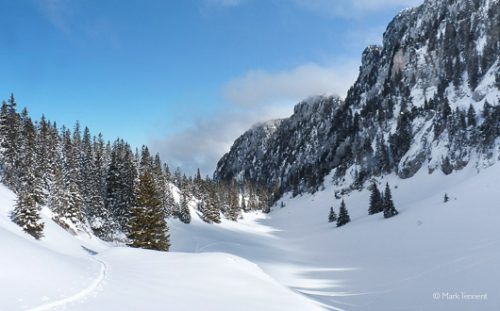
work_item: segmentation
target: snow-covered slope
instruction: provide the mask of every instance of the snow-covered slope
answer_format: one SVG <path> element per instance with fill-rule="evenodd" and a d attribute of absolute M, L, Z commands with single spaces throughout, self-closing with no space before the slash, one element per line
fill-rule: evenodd
<path fill-rule="evenodd" d="M 423 168 L 412 178 L 403 180 L 393 175 L 377 180 L 381 184 L 390 183 L 396 207 L 401 214 L 388 220 L 380 214 L 368 216 L 369 191 L 365 190 L 352 192 L 344 198 L 353 221 L 340 229 L 327 222 L 328 211 L 331 205 L 338 209 L 340 201 L 334 199 L 335 187 L 328 183 L 326 190 L 312 195 L 284 199 L 286 208 L 275 207 L 269 215 L 246 214 L 244 220 L 227 233 L 228 228 L 198 224 L 191 226 L 174 226 L 172 236 L 174 249 L 193 252 L 222 251 L 233 253 L 255 262 L 268 274 L 293 289 L 322 303 L 325 308 L 335 310 L 495 310 L 500 308 L 500 299 L 496 285 L 500 275 L 500 194 L 496 180 L 500 172 L 500 164 L 479 172 L 471 165 L 460 171 L 447 176 L 438 171 L 431 175 Z M 451 199 L 446 203 L 442 202 L 445 192 Z"/>
<path fill-rule="evenodd" d="M 365 190 L 352 192 L 344 198 L 353 221 L 340 229 L 327 222 L 329 206 L 339 207 L 339 201 L 334 198 L 334 192 L 339 189 L 327 182 L 325 190 L 315 194 L 283 199 L 286 208 L 274 207 L 270 214 L 249 213 L 238 223 L 224 220 L 220 225 L 205 224 L 192 209 L 193 221 L 188 226 L 175 220 L 170 221 L 172 252 L 164 253 L 120 247 L 112 247 L 92 237 L 74 237 L 52 223 L 45 211 L 46 237 L 39 241 L 32 240 L 8 220 L 7 213 L 12 204 L 12 194 L 3 188 L 0 192 L 0 241 L 3 249 L 0 258 L 0 310 L 159 310 L 317 310 L 321 309 L 338 310 L 494 310 L 500 307 L 497 285 L 500 274 L 500 217 L 499 208 L 500 194 L 496 180 L 500 172 L 500 165 L 495 165 L 479 172 L 471 165 L 447 176 L 438 171 L 431 175 L 423 168 L 413 178 L 403 180 L 393 175 L 378 180 L 379 184 L 391 183 L 395 204 L 400 214 L 390 219 L 383 219 L 382 214 L 367 216 L 369 192 Z M 445 192 L 451 199 L 446 203 L 442 202 Z M 99 252 L 93 256 L 88 250 Z"/>
<path fill-rule="evenodd" d="M 11 222 L 8 216 L 16 197 L 4 187 L 0 185 L 0 244 L 2 248 L 0 259 L 0 311 L 28 310 L 37 311 L 62 309 L 69 310 L 166 310 L 234 310 L 236 305 L 238 310 L 320 310 L 315 303 L 295 293 L 268 276 L 256 265 L 242 258 L 225 253 L 210 253 L 200 254 L 156 252 L 108 245 L 92 236 L 73 236 L 52 222 L 50 212 L 44 208 L 45 237 L 36 241 Z M 235 224 L 223 225 L 217 228 L 231 228 Z M 195 216 L 195 220 L 198 224 L 202 221 Z"/>
<path fill-rule="evenodd" d="M 72 296 L 78 293 L 87 286 L 99 275 L 100 263 L 87 257 L 84 248 L 99 250 L 105 246 L 101 242 L 84 236 L 74 237 L 51 221 L 47 210 L 42 211 L 45 222 L 45 233 L 46 237 L 39 241 L 26 234 L 16 225 L 10 221 L 9 217 L 15 198 L 12 192 L 0 184 L 0 244 L 2 248 L 0 259 L 0 310 L 29 310 L 37 306 L 66 297 Z"/>

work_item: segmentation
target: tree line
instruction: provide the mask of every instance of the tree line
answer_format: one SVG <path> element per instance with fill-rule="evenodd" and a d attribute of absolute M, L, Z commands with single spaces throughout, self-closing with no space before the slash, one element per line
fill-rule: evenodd
<path fill-rule="evenodd" d="M 0 114 L 0 173 L 2 182 L 18 196 L 11 219 L 36 239 L 43 237 L 44 224 L 40 213 L 43 206 L 47 206 L 52 212 L 54 221 L 70 232 L 89 231 L 104 240 L 125 242 L 132 246 L 164 250 L 168 250 L 168 228 L 165 219 L 176 218 L 185 223 L 190 223 L 193 209 L 207 223 L 219 223 L 223 217 L 236 222 L 243 211 L 260 210 L 268 211 L 271 200 L 270 192 L 264 186 L 232 180 L 226 182 L 216 181 L 209 177 L 202 178 L 199 169 L 195 176 L 187 176 L 177 169 L 172 173 L 167 164 L 163 162 L 158 154 L 152 155 L 146 146 L 134 149 L 125 141 L 119 138 L 112 142 L 104 140 L 102 134 L 92 135 L 88 127 L 82 128 L 77 121 L 72 130 L 64 126 L 60 127 L 43 116 L 37 122 L 32 120 L 26 108 L 18 113 L 14 95 L 2 103 Z"/>

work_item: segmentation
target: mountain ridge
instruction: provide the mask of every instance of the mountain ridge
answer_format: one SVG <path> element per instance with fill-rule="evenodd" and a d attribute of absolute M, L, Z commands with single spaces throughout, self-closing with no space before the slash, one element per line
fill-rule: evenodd
<path fill-rule="evenodd" d="M 440 168 L 447 172 L 464 167 L 472 160 L 479 166 L 487 166 L 497 161 L 500 112 L 498 106 L 500 95 L 500 2 L 485 0 L 464 1 L 427 0 L 422 5 L 401 11 L 389 24 L 383 36 L 383 45 L 369 45 L 363 52 L 359 75 L 344 101 L 338 99 L 336 104 L 330 103 L 327 109 L 321 105 L 308 105 L 316 111 L 303 111 L 304 102 L 329 102 L 329 97 L 313 97 L 296 105 L 292 116 L 284 120 L 270 138 L 260 143 L 261 150 L 246 150 L 237 140 L 229 152 L 219 161 L 214 176 L 217 180 L 249 179 L 274 189 L 280 194 L 291 190 L 294 194 L 317 191 L 322 185 L 325 177 L 334 169 L 334 179 L 341 182 L 348 173 L 356 175 L 356 181 L 350 186 L 356 188 L 373 176 L 395 172 L 402 178 L 409 178 L 426 164 L 430 172 Z M 260 162 L 252 162 L 251 154 L 264 153 Z M 236 151 L 243 161 L 233 161 Z M 303 149 L 311 152 L 305 156 Z"/>

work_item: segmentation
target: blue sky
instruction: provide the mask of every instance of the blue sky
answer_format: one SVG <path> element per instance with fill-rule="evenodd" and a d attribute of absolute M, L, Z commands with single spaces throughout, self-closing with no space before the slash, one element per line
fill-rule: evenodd
<path fill-rule="evenodd" d="M 215 0 L 99 0 L 0 0 L 3 15 L 0 21 L 0 94 L 4 99 L 13 91 L 21 107 L 26 105 L 34 117 L 39 117 L 43 112 L 49 119 L 72 126 L 76 120 L 111 139 L 120 136 L 135 145 L 148 144 L 173 166 L 180 165 L 189 172 L 199 165 L 205 173 L 211 173 L 218 157 L 227 151 L 233 140 L 255 122 L 289 115 L 298 100 L 314 94 L 330 93 L 343 95 L 356 76 L 362 50 L 369 43 L 380 43 L 384 27 L 400 9 L 420 3 L 421 0 Z"/>

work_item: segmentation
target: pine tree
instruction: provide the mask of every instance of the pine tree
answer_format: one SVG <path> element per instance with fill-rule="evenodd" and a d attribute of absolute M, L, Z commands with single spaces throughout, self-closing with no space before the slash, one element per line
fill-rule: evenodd
<path fill-rule="evenodd" d="M 398 212 L 394 206 L 393 199 L 392 201 L 392 196 L 389 185 L 387 182 L 384 195 L 384 218 L 389 218 L 394 216 L 398 214 Z"/>
<path fill-rule="evenodd" d="M 337 227 L 343 226 L 351 221 L 344 200 L 342 200 L 341 203 L 337 220 Z"/>
<path fill-rule="evenodd" d="M 188 198 L 187 193 L 183 191 L 181 195 L 180 204 L 179 209 L 177 213 L 177 218 L 178 216 L 179 220 L 188 225 L 191 221 L 191 217 L 189 208 L 188 203 Z"/>
<path fill-rule="evenodd" d="M 383 211 L 383 201 L 382 196 L 376 184 L 374 183 L 373 183 L 370 188 L 371 192 L 370 199 L 368 214 L 371 215 L 378 213 Z"/>
<path fill-rule="evenodd" d="M 444 203 L 447 203 L 449 200 L 449 198 L 446 192 L 444 195 Z"/>
<path fill-rule="evenodd" d="M 328 221 L 331 223 L 336 221 L 337 219 L 336 213 L 334 211 L 332 206 L 330 209 L 330 210 L 328 218 Z"/>
<path fill-rule="evenodd" d="M 170 182 L 166 181 L 164 190 L 165 192 L 164 198 L 165 196 L 164 211 L 165 217 L 171 217 L 174 213 L 176 206 L 176 205 L 171 189 Z"/>
<path fill-rule="evenodd" d="M 36 158 L 36 152 L 37 148 L 36 146 L 37 136 L 35 127 L 25 108 L 21 115 L 21 126 L 22 130 L 20 134 L 19 151 L 19 155 L 18 160 L 19 166 L 16 170 L 18 185 L 17 192 L 25 191 L 28 192 L 38 206 L 45 204 L 45 195 L 43 187 L 42 175 L 43 173 L 40 168 Z"/>
<path fill-rule="evenodd" d="M 220 223 L 221 220 L 220 211 L 218 207 L 217 197 L 215 192 L 214 189 L 209 189 L 208 192 L 208 200 L 206 201 L 206 205 L 204 209 L 203 210 L 203 218 L 206 222 L 211 223 Z"/>
<path fill-rule="evenodd" d="M 390 136 L 389 140 L 391 153 L 393 158 L 396 163 L 404 156 L 409 149 L 411 145 L 412 137 L 412 125 L 410 117 L 410 114 L 407 110 L 405 104 L 402 104 L 401 112 L 398 118 L 396 130 L 394 134 Z"/>
<path fill-rule="evenodd" d="M 203 181 L 201 177 L 201 173 L 199 168 L 198 168 L 193 181 L 193 194 L 195 198 L 201 199 L 203 188 Z"/>
<path fill-rule="evenodd" d="M 476 116 L 476 112 L 474 108 L 471 104 L 468 109 L 467 114 L 467 125 L 470 127 L 474 127 L 477 125 Z"/>
<path fill-rule="evenodd" d="M 12 93 L 8 101 L 2 105 L 1 118 L 1 131 L 2 135 L 1 139 L 2 155 L 1 163 L 3 172 L 2 180 L 9 188 L 15 192 L 19 191 L 19 183 L 18 174 L 20 150 L 19 149 L 21 128 L 20 117 L 16 110 L 17 108 L 17 104 Z"/>
<path fill-rule="evenodd" d="M 137 174 L 137 170 L 135 165 L 133 153 L 129 145 L 125 143 L 121 140 L 117 140 L 114 144 L 111 153 L 111 159 L 108 170 L 106 181 L 106 208 L 111 212 L 123 231 L 126 231 L 131 209 L 134 205 L 135 197 L 134 187 Z"/>
<path fill-rule="evenodd" d="M 383 135 L 380 135 L 377 140 L 376 143 L 377 145 L 375 154 L 376 160 L 376 167 L 380 172 L 387 173 L 391 171 L 391 161 L 388 150 Z"/>
<path fill-rule="evenodd" d="M 153 175 L 158 192 L 159 199 L 161 203 L 161 207 L 165 214 L 165 216 L 167 215 L 166 210 L 167 212 L 167 206 L 166 208 L 167 201 L 166 194 L 168 183 L 165 177 L 163 170 L 161 159 L 159 155 L 160 154 L 156 154 L 152 163 L 152 169 Z"/>
<path fill-rule="evenodd" d="M 467 52 L 467 70 L 469 81 L 469 86 L 471 90 L 475 90 L 479 82 L 479 57 L 477 53 L 477 49 L 473 45 Z"/>
<path fill-rule="evenodd" d="M 71 137 L 71 132 L 67 129 L 63 127 L 62 134 L 63 132 L 62 143 L 62 159 L 63 163 L 62 172 L 64 180 L 64 197 L 63 201 L 67 204 L 61 212 L 60 217 L 66 220 L 69 220 L 76 225 L 80 225 L 83 220 L 82 207 L 82 201 L 80 183 L 81 185 L 80 156 L 80 152 L 78 148 Z M 79 134 L 74 134 L 77 140 L 79 139 Z M 76 130 L 79 130 L 77 122 Z"/>
<path fill-rule="evenodd" d="M 49 191 L 54 178 L 52 168 L 55 164 L 54 162 L 58 151 L 56 148 L 56 140 L 54 140 L 51 132 L 50 123 L 46 120 L 44 114 L 42 116 L 37 129 L 35 153 L 37 175 L 39 176 L 42 189 L 42 199 L 45 203 L 48 199 Z"/>
<path fill-rule="evenodd" d="M 19 145 L 18 162 L 21 165 L 16 169 L 17 189 L 18 199 L 11 219 L 28 233 L 37 239 L 42 238 L 44 225 L 41 221 L 39 213 L 40 206 L 45 203 L 44 200 L 42 182 L 36 161 L 36 131 L 26 109 L 24 109 L 21 116 L 21 129 Z"/>
<path fill-rule="evenodd" d="M 150 171 L 146 170 L 140 174 L 139 181 L 138 180 L 136 206 L 131 209 L 131 216 L 128 223 L 129 229 L 129 236 L 130 242 L 128 245 L 132 247 L 150 249 L 164 251 L 168 251 L 170 246 L 168 231 L 168 227 L 163 214 L 154 179 Z"/>
<path fill-rule="evenodd" d="M 264 187 L 258 187 L 257 194 L 259 208 L 264 212 L 262 213 L 270 213 L 271 211 L 270 195 L 266 188 Z"/>
<path fill-rule="evenodd" d="M 66 218 L 77 220 L 77 215 L 72 215 L 68 212 L 68 208 L 70 205 L 66 187 L 63 174 L 62 161 L 57 161 L 54 167 L 54 179 L 49 196 L 49 207 L 54 213 L 54 220 L 60 225 L 66 229 L 70 226 L 66 223 Z"/>
<path fill-rule="evenodd" d="M 81 178 L 82 212 L 87 219 L 91 218 L 93 211 L 97 204 L 100 204 L 96 201 L 100 195 L 94 190 L 97 190 L 96 179 L 98 173 L 95 167 L 94 157 L 91 139 L 91 135 L 89 130 L 86 126 L 84 130 L 83 139 L 81 145 L 81 165 L 80 169 L 81 173 Z"/>
<path fill-rule="evenodd" d="M 39 239 L 43 237 L 43 233 L 44 225 L 39 214 L 38 208 L 35 200 L 29 191 L 23 190 L 19 194 L 18 199 L 13 212 L 12 216 L 12 220 L 22 228 L 26 232 L 34 237 L 34 238 Z"/>
<path fill-rule="evenodd" d="M 81 222 L 83 221 L 82 212 L 82 198 L 79 191 L 78 185 L 75 181 L 70 179 L 66 187 L 64 194 L 65 197 L 63 201 L 67 204 L 63 212 L 62 216 L 67 220 L 71 221 L 74 225 L 81 226 Z"/>
<path fill-rule="evenodd" d="M 248 198 L 247 207 L 249 210 L 253 210 L 257 209 L 258 204 L 257 203 L 257 199 L 254 187 L 250 184 L 248 188 Z"/>
<path fill-rule="evenodd" d="M 174 185 L 176 185 L 180 190 L 184 190 L 182 188 L 182 173 L 179 167 L 177 167 L 174 173 L 174 177 L 173 179 Z"/>
<path fill-rule="evenodd" d="M 236 221 L 237 221 L 240 214 L 240 210 L 238 186 L 236 181 L 234 179 L 228 187 L 227 193 L 228 197 L 228 205 L 226 211 L 226 216 L 229 220 Z"/>
<path fill-rule="evenodd" d="M 115 235 L 120 229 L 119 225 L 115 220 L 110 210 L 107 209 L 105 203 L 106 188 L 105 184 L 106 180 L 106 153 L 101 133 L 97 138 L 93 137 L 93 142 L 91 147 L 89 147 L 87 141 L 90 138 L 87 134 L 87 130 L 85 130 L 83 139 L 84 159 L 85 166 L 82 174 L 86 184 L 84 188 L 86 192 L 86 202 L 87 218 L 91 228 L 97 236 L 104 240 L 112 240 Z"/>

